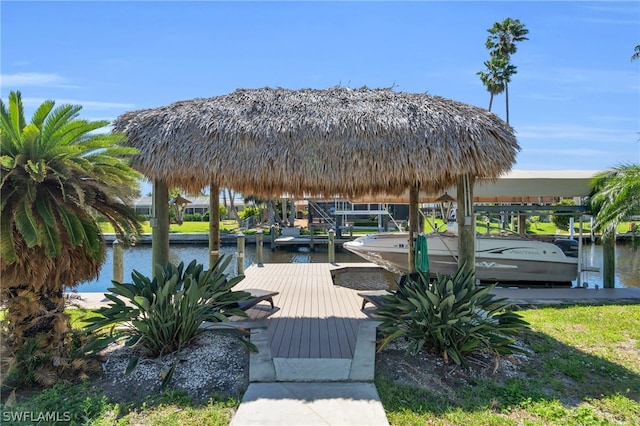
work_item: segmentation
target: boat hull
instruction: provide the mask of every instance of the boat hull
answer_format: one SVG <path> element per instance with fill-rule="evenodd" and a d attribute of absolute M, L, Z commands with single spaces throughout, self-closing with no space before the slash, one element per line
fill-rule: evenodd
<path fill-rule="evenodd" d="M 551 243 L 531 240 L 504 238 L 481 237 L 476 239 L 476 278 L 482 282 L 515 283 L 569 283 L 577 278 L 577 258 L 566 257 L 560 248 Z M 393 272 L 403 274 L 408 272 L 408 234 L 373 234 L 344 244 L 345 248 L 369 261 L 379 265 Z M 427 237 L 430 274 L 452 275 L 458 270 L 457 256 L 458 255 L 456 235 L 439 234 Z"/>

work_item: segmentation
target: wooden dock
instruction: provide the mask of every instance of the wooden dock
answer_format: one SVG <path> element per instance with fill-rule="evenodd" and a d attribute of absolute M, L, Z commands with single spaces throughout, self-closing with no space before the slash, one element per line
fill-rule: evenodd
<path fill-rule="evenodd" d="M 271 353 L 274 358 L 353 358 L 358 330 L 361 322 L 368 318 L 360 309 L 362 301 L 355 290 L 333 285 L 330 271 L 340 267 L 326 263 L 288 264 L 265 264 L 260 267 L 254 265 L 246 270 L 244 279 L 234 289 L 238 290 L 253 288 L 280 292 L 274 299 L 276 309 L 272 310 L 267 302 L 247 311 L 252 320 L 266 320 L 271 344 Z"/>

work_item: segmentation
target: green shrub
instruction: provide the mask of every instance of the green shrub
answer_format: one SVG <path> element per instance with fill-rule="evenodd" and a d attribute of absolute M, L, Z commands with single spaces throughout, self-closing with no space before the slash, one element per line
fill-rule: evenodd
<path fill-rule="evenodd" d="M 570 219 L 572 218 L 576 219 L 576 217 L 572 215 L 565 215 L 559 214 L 561 215 L 551 215 L 551 221 L 558 229 L 565 230 L 569 230 L 570 223 Z M 572 199 L 562 199 L 558 205 L 562 205 L 571 206 L 576 205 Z"/>
<path fill-rule="evenodd" d="M 419 273 L 407 278 L 405 284 L 399 286 L 396 292 L 383 296 L 385 303 L 377 312 L 383 319 L 380 329 L 384 337 L 379 346 L 379 351 L 392 341 L 402 336 L 410 338 L 408 351 L 415 354 L 424 348 L 441 354 L 447 363 L 451 358 L 456 364 L 467 366 L 465 355 L 477 351 L 486 351 L 498 356 L 522 351 L 514 344 L 516 336 L 522 331 L 528 329 L 528 325 L 519 314 L 508 309 L 509 305 L 505 299 L 494 299 L 494 295 L 490 294 L 495 285 L 479 288 L 475 286 L 473 272 L 465 272 L 463 267 L 452 276 L 438 276 L 432 283 L 427 274 Z"/>
<path fill-rule="evenodd" d="M 359 221 L 354 221 L 354 226 L 369 227 L 376 227 L 378 226 L 378 222 L 377 220 L 373 221 L 366 221 L 363 220 Z"/>
<path fill-rule="evenodd" d="M 250 293 L 242 291 L 232 291 L 232 288 L 245 277 L 241 275 L 228 280 L 223 272 L 231 262 L 232 256 L 222 256 L 210 270 L 206 270 L 194 260 L 185 269 L 183 261 L 177 266 L 169 263 L 164 268 L 157 264 L 155 276 L 152 280 L 136 271 L 132 272 L 132 283 L 120 283 L 113 281 L 113 286 L 105 296 L 111 301 L 108 306 L 99 309 L 101 316 L 89 319 L 87 331 L 107 330 L 108 334 L 100 334 L 84 348 L 89 352 L 97 352 L 116 341 L 124 340 L 127 346 L 136 347 L 141 354 L 150 357 L 157 357 L 180 349 L 188 345 L 203 329 L 199 326 L 204 322 L 228 322 L 230 316 L 241 316 L 246 317 L 246 313 L 236 307 L 238 302 L 250 298 Z M 136 354 L 130 361 L 126 373 L 131 372 L 137 364 L 139 358 Z M 239 338 L 250 350 L 256 350 L 255 346 L 243 338 Z M 173 371 L 173 366 L 163 381 L 163 387 L 169 382 Z"/>
<path fill-rule="evenodd" d="M 243 220 L 248 218 L 252 216 L 258 215 L 260 212 L 260 208 L 257 207 L 247 206 L 244 209 L 239 212 L 239 218 Z"/>

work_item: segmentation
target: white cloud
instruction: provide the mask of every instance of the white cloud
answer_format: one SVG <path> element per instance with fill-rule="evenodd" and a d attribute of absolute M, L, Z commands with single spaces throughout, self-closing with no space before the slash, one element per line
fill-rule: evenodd
<path fill-rule="evenodd" d="M 135 108 L 135 104 L 125 103 L 108 102 L 98 101 L 88 101 L 72 99 L 63 99 L 55 98 L 56 105 L 70 104 L 73 105 L 80 105 L 84 108 L 100 109 L 104 110 L 109 109 L 126 109 L 130 110 Z M 23 98 L 23 104 L 31 106 L 38 106 L 43 103 L 46 99 L 42 98 Z"/>
<path fill-rule="evenodd" d="M 52 87 L 64 87 L 68 88 L 77 87 L 66 83 L 65 79 L 57 74 L 53 73 L 24 72 L 26 73 L 6 74 L 0 75 L 0 84 L 5 87 L 23 87 L 34 86 L 41 87 L 45 86 Z"/>

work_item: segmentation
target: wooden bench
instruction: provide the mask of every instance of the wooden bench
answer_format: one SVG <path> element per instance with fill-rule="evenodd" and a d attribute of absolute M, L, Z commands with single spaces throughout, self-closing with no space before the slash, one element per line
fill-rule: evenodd
<path fill-rule="evenodd" d="M 364 309 L 367 303 L 371 303 L 377 308 L 383 307 L 384 303 L 383 296 L 389 294 L 389 292 L 385 290 L 380 290 L 376 291 L 366 291 L 358 292 L 357 295 L 363 298 L 362 306 L 361 309 Z"/>
<path fill-rule="evenodd" d="M 274 307 L 273 297 L 279 294 L 279 292 L 257 289 L 250 288 L 241 290 L 251 294 L 251 298 L 237 302 L 237 306 L 233 306 L 245 311 L 248 310 L 257 304 L 261 302 L 266 301 L 270 303 L 272 309 L 276 308 Z"/>
<path fill-rule="evenodd" d="M 385 304 L 383 297 L 385 295 L 390 294 L 390 292 L 386 290 L 379 290 L 375 291 L 364 291 L 356 293 L 363 298 L 363 301 L 361 309 L 364 309 L 367 303 L 371 303 L 377 308 L 381 307 Z M 416 273 L 411 273 L 410 275 L 406 274 L 401 276 L 397 286 L 400 289 L 404 287 L 406 281 L 409 277 L 416 281 L 420 276 Z"/>

